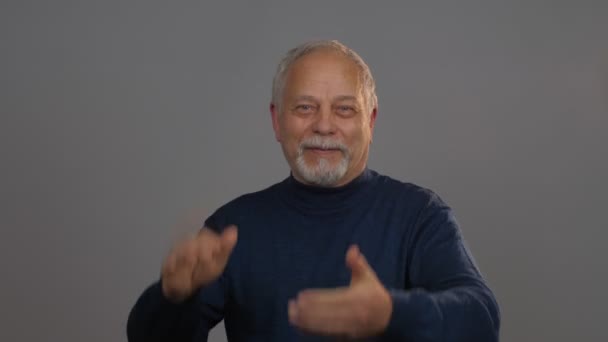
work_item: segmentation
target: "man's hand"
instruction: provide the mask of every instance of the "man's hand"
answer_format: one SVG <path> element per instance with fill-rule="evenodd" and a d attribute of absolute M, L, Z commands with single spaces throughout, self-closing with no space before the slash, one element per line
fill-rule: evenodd
<path fill-rule="evenodd" d="M 181 302 L 188 298 L 198 289 L 209 284 L 220 276 L 237 241 L 237 226 L 229 226 L 220 235 L 206 227 L 200 230 L 197 236 L 177 244 L 166 259 L 162 267 L 161 276 L 163 296 L 175 303 Z"/>
<path fill-rule="evenodd" d="M 391 296 L 379 280 L 373 270 L 359 250 L 357 246 L 351 246 L 346 255 L 346 264 L 351 270 L 352 274 L 350 286 L 336 289 L 323 289 L 305 290 L 299 293 L 296 299 L 289 300 L 288 309 L 289 320 L 292 324 L 306 332 L 323 335 L 328 335 L 352 338 L 364 338 L 381 334 L 387 328 L 392 312 L 392 301 Z"/>

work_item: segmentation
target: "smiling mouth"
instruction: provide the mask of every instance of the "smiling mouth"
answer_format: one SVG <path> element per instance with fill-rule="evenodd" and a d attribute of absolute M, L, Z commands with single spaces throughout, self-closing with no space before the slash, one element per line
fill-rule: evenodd
<path fill-rule="evenodd" d="M 335 152 L 341 152 L 340 149 L 333 149 L 315 148 L 307 148 L 307 150 L 309 150 L 315 153 L 326 154 L 332 153 Z"/>

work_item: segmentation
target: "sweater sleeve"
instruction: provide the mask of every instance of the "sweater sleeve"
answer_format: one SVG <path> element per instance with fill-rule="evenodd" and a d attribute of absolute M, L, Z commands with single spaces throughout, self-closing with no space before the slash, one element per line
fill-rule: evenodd
<path fill-rule="evenodd" d="M 129 342 L 158 342 L 173 341 L 177 342 L 188 341 L 207 341 L 208 332 L 223 319 L 224 299 L 222 277 L 204 288 L 199 290 L 195 295 L 182 303 L 175 304 L 166 299 L 162 293 L 161 281 L 156 282 L 147 288 L 139 298 L 130 313 L 127 324 L 127 336 Z"/>
<path fill-rule="evenodd" d="M 401 341 L 480 341 L 487 342 L 498 341 L 499 337 L 500 316 L 498 305 L 493 294 L 485 282 L 464 242 L 461 232 L 451 211 L 436 195 L 432 195 L 430 200 L 418 217 L 416 226 L 407 242 L 408 250 L 407 264 L 409 269 L 407 283 L 404 289 L 389 289 L 393 300 L 393 312 L 388 326 L 385 332 L 388 340 Z"/>
<path fill-rule="evenodd" d="M 162 292 L 162 279 L 148 287 L 139 298 L 129 314 L 127 325 L 127 336 L 129 342 L 166 342 L 207 341 L 209 331 L 223 319 L 228 295 L 227 286 L 228 271 L 225 272 L 215 281 L 199 290 L 192 296 L 184 302 L 176 304 L 165 298 Z M 219 232 L 216 213 L 205 221 L 205 226 L 215 230 Z"/>

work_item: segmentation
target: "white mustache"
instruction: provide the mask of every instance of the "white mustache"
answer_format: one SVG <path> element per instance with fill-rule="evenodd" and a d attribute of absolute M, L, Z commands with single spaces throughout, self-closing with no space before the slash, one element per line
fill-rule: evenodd
<path fill-rule="evenodd" d="M 345 154 L 347 154 L 348 150 L 347 146 L 339 141 L 334 140 L 327 138 L 323 138 L 319 136 L 313 136 L 306 139 L 300 143 L 300 151 L 303 152 L 303 149 L 322 149 L 326 150 L 333 149 L 339 150 Z"/>

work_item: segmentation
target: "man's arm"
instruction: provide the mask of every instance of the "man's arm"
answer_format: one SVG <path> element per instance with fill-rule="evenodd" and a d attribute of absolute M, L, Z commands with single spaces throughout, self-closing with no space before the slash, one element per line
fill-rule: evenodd
<path fill-rule="evenodd" d="M 158 342 L 173 341 L 177 342 L 188 341 L 207 341 L 208 332 L 223 319 L 224 305 L 223 277 L 201 289 L 191 297 L 182 302 L 177 304 L 169 300 L 163 295 L 161 281 L 156 282 L 147 288 L 139 298 L 129 315 L 127 326 L 128 342 Z"/>
<path fill-rule="evenodd" d="M 189 238 L 175 246 L 163 264 L 160 281 L 152 285 L 142 294 L 129 315 L 127 327 L 128 341 L 133 342 L 156 341 L 206 341 L 208 333 L 223 317 L 227 291 L 227 275 L 226 266 L 237 241 L 237 227 L 229 226 L 221 231 L 205 226 L 198 233 L 196 237 Z M 213 222 L 208 220 L 207 223 L 214 227 Z"/>
<path fill-rule="evenodd" d="M 393 312 L 384 336 L 392 340 L 423 341 L 498 341 L 499 336 L 500 318 L 498 305 L 491 291 L 486 284 L 464 242 L 459 228 L 450 209 L 434 194 L 419 216 L 415 231 L 408 243 L 408 263 L 409 269 L 406 289 L 389 289 L 393 300 Z"/>

